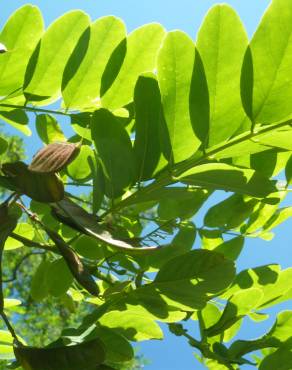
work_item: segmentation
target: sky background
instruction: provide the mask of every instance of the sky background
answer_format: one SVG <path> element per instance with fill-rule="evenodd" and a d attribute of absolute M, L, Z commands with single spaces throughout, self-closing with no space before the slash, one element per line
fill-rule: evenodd
<path fill-rule="evenodd" d="M 81 9 L 88 13 L 93 20 L 102 16 L 111 14 L 123 18 L 129 32 L 145 23 L 154 22 L 160 22 L 167 30 L 180 29 L 186 32 L 194 39 L 205 14 L 218 1 L 210 0 L 108 0 L 37 0 L 29 2 L 38 6 L 42 12 L 47 25 L 67 11 L 74 9 Z M 194 350 L 187 344 L 184 338 L 180 338 L 170 335 L 165 329 L 165 340 L 148 342 L 139 344 L 142 353 L 151 360 L 151 364 L 146 366 L 146 370 L 200 370 L 205 368 L 196 361 L 193 354 Z M 280 263 L 284 269 L 291 265 L 291 228 L 292 224 L 290 220 L 276 229 L 276 236 L 270 243 L 262 240 L 248 240 L 244 250 L 238 261 L 238 270 L 249 267 L 272 263 Z M 270 1 L 266 0 L 230 0 L 225 2 L 233 7 L 239 14 L 251 38 L 262 16 Z M 287 303 L 267 311 L 272 314 L 270 319 L 263 323 L 257 324 L 248 322 L 244 324 L 239 333 L 239 337 L 254 338 L 264 333 L 274 320 L 273 316 L 280 308 L 284 309 L 291 308 L 291 304 Z M 0 0 L 0 24 L 1 28 L 11 13 L 19 7 L 27 3 L 23 0 Z M 29 157 L 41 144 L 33 134 L 34 141 L 30 137 L 24 140 L 30 146 Z M 188 324 L 190 332 L 197 332 L 197 326 L 195 322 Z M 196 218 L 196 223 L 199 227 L 202 223 L 202 212 Z M 292 204 L 292 196 L 285 200 L 285 204 Z M 208 201 L 207 207 L 214 203 L 214 197 Z M 243 365 L 242 369 L 246 370 L 255 368 Z M 10 133 L 15 133 L 14 129 L 9 129 Z"/>

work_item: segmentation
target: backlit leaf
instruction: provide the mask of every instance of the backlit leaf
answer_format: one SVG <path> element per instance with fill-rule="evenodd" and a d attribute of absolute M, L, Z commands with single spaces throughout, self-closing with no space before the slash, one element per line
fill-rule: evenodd
<path fill-rule="evenodd" d="M 157 53 L 165 33 L 163 27 L 155 23 L 146 25 L 134 30 L 127 38 L 123 48 L 123 41 L 120 45 L 121 50 L 117 49 L 121 55 L 118 67 L 115 60 L 109 61 L 102 79 L 101 92 L 101 98 L 102 106 L 111 110 L 113 110 L 124 106 L 133 100 L 133 90 L 139 75 L 140 75 L 144 72 L 151 72 L 154 70 L 156 61 Z M 110 78 L 111 82 L 108 81 Z"/>
<path fill-rule="evenodd" d="M 266 196 L 270 193 L 276 191 L 276 188 L 272 181 L 258 173 L 250 169 L 244 169 L 221 163 L 211 163 L 197 166 L 185 172 L 177 178 L 180 181 L 188 184 L 200 186 L 212 189 L 220 189 L 261 198 Z"/>
<path fill-rule="evenodd" d="M 7 51 L 5 54 L 1 54 L 0 63 L 0 95 L 3 96 L 11 94 L 16 90 L 22 88 L 25 71 L 29 59 L 33 51 L 43 32 L 43 28 L 44 28 L 42 16 L 38 8 L 32 5 L 25 5 L 15 11 L 8 20 L 0 34 L 0 42 L 6 45 Z M 22 93 L 21 89 L 18 94 Z"/>
<path fill-rule="evenodd" d="M 204 138 L 210 147 L 229 138 L 237 131 L 245 117 L 245 113 L 242 107 L 240 92 L 240 83 L 241 69 L 244 56 L 248 43 L 247 35 L 241 22 L 237 14 L 230 6 L 224 4 L 214 6 L 208 13 L 199 31 L 197 41 L 197 46 L 198 52 L 202 60 L 204 71 L 208 87 L 208 98 L 201 102 L 193 112 L 195 125 L 199 120 L 198 125 L 209 127 L 208 137 Z M 195 96 L 202 93 L 200 87 L 195 85 L 196 91 L 191 98 L 194 100 L 198 97 Z M 204 117 L 201 110 L 209 110 L 209 114 L 202 123 Z"/>
<path fill-rule="evenodd" d="M 292 111 L 289 102 L 292 97 L 292 89 L 291 78 L 289 73 L 292 57 L 292 52 L 291 37 L 292 31 L 290 26 L 292 21 L 292 0 L 276 0 L 271 3 L 251 41 L 250 48 L 246 56 L 246 60 L 243 77 L 246 82 L 249 78 L 249 88 L 244 87 L 242 91 L 243 101 L 247 112 L 254 121 L 260 123 L 272 123 L 284 119 L 290 115 Z M 248 68 L 248 63 L 253 66 Z M 281 27 L 278 26 L 281 21 Z"/>
<path fill-rule="evenodd" d="M 36 101 L 51 97 L 57 98 L 60 94 L 61 88 L 62 77 L 65 66 L 79 38 L 89 23 L 89 18 L 86 14 L 79 10 L 75 10 L 65 14 L 52 23 L 43 36 L 38 47 L 34 52 L 26 71 L 24 85 L 24 90 L 27 100 Z"/>
<path fill-rule="evenodd" d="M 196 136 L 192 127 L 189 109 L 189 99 L 193 67 L 195 59 L 195 47 L 193 41 L 184 33 L 180 31 L 171 31 L 166 37 L 158 57 L 158 80 L 160 88 L 164 115 L 171 145 L 173 158 L 174 162 L 178 162 L 186 159 L 196 152 L 200 145 L 200 141 Z M 166 159 L 171 161 L 171 158 Z"/>
<path fill-rule="evenodd" d="M 70 57 L 65 69 L 62 84 L 62 93 L 66 107 L 75 108 L 97 106 L 100 102 L 100 94 L 101 78 L 107 63 L 112 53 L 125 36 L 125 26 L 121 20 L 113 16 L 107 16 L 99 19 L 91 24 L 90 28 L 86 29 L 77 44 Z"/>

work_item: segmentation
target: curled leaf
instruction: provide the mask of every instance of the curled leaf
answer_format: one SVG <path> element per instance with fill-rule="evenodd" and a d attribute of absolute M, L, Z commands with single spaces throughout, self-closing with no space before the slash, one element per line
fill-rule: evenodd
<path fill-rule="evenodd" d="M 28 166 L 24 163 L 19 161 L 19 162 L 3 164 L 2 169 L 3 173 L 8 177 L 4 178 L 9 185 L 15 188 L 18 193 L 24 194 L 28 196 L 32 199 L 41 202 L 53 202 L 60 201 L 64 196 L 64 187 L 62 182 L 59 177 L 52 173 L 36 173 L 29 170 Z"/>
<path fill-rule="evenodd" d="M 65 167 L 75 159 L 78 154 L 80 150 L 79 146 L 75 144 L 71 143 L 59 142 L 54 142 L 46 146 L 37 152 L 33 159 L 28 169 L 34 172 L 45 173 L 53 173 L 59 171 Z"/>
<path fill-rule="evenodd" d="M 94 215 L 90 214 L 77 204 L 70 200 L 69 198 L 65 197 L 62 201 L 52 204 L 53 215 L 60 221 L 79 231 L 92 237 L 114 248 L 124 252 L 136 254 L 154 251 L 160 249 L 160 247 L 144 247 L 138 246 L 136 240 L 127 239 L 127 241 L 119 239 L 112 235 L 110 231 L 106 229 L 106 227 L 98 223 L 98 218 Z"/>

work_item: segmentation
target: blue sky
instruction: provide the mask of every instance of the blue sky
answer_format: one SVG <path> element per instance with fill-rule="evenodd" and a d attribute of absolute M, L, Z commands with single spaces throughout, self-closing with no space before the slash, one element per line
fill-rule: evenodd
<path fill-rule="evenodd" d="M 129 31 L 146 23 L 153 22 L 163 23 L 167 30 L 176 29 L 182 29 L 194 38 L 205 14 L 211 6 L 219 2 L 214 0 L 122 0 L 36 0 L 29 2 L 38 6 L 44 15 L 46 25 L 65 12 L 77 8 L 85 11 L 94 19 L 106 15 L 113 14 L 123 19 Z M 194 359 L 193 352 L 184 339 L 168 335 L 166 330 L 166 339 L 162 341 L 145 342 L 139 346 L 146 357 L 152 361 L 151 365 L 146 366 L 146 370 L 198 370 L 205 369 Z M 289 257 L 291 245 L 291 220 L 276 229 L 276 237 L 270 242 L 259 240 L 251 240 L 247 241 L 245 249 L 238 262 L 238 269 L 275 262 L 279 263 L 284 267 L 289 267 Z M 263 13 L 270 1 L 266 0 L 230 0 L 225 2 L 237 10 L 250 36 L 252 36 Z M 250 339 L 263 333 L 266 328 L 270 326 L 273 319 L 261 324 L 246 323 L 240 331 L 240 335 Z M 26 4 L 24 0 L 8 0 L 0 2 L 0 25 L 2 26 L 10 14 L 20 6 Z M 32 143 L 30 138 L 25 140 L 33 150 L 41 144 L 36 141 Z M 196 322 L 188 326 L 190 330 L 196 330 Z M 289 308 L 287 303 L 280 308 Z M 291 204 L 291 197 L 285 202 Z M 249 369 L 248 365 L 242 369 Z M 271 313 L 276 312 L 272 309 Z"/>

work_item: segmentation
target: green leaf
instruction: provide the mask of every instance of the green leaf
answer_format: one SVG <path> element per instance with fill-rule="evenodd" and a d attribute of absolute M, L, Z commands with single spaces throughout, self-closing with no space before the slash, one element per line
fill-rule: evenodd
<path fill-rule="evenodd" d="M 231 287 L 221 296 L 224 298 L 229 298 L 233 294 L 240 291 L 243 291 L 250 288 L 258 288 L 263 292 L 263 296 L 257 306 L 258 309 L 266 308 L 285 301 L 286 300 L 290 299 L 290 292 L 291 288 L 289 282 L 291 280 L 292 272 L 292 267 L 281 271 L 279 265 L 267 265 L 241 271 L 236 277 Z"/>
<path fill-rule="evenodd" d="M 178 188 L 177 193 L 181 192 L 179 197 L 172 196 L 163 198 L 160 202 L 157 210 L 159 218 L 163 220 L 170 220 L 178 218 L 183 219 L 188 219 L 192 217 L 201 208 L 204 203 L 208 198 L 210 193 L 205 190 L 190 188 Z M 170 189 L 169 194 L 174 193 L 174 191 Z"/>
<path fill-rule="evenodd" d="M 133 241 L 133 245 L 130 240 L 126 241 L 116 238 L 107 227 L 98 223 L 98 218 L 94 215 L 90 214 L 68 198 L 64 198 L 62 201 L 51 205 L 53 210 L 53 215 L 61 222 L 84 234 L 88 235 L 101 242 L 126 254 L 143 254 L 152 253 L 158 249 L 158 247 L 142 247 Z"/>
<path fill-rule="evenodd" d="M 33 239 L 35 234 L 35 230 L 33 226 L 31 224 L 25 223 L 18 223 L 15 229 L 14 228 L 14 233 L 31 240 Z M 19 248 L 23 246 L 23 243 L 10 237 L 7 238 L 5 245 L 5 250 L 11 250 Z"/>
<path fill-rule="evenodd" d="M 292 216 L 292 207 L 284 207 L 286 208 L 281 208 L 277 210 L 274 214 L 267 222 L 263 227 L 265 231 L 267 231 L 271 230 L 277 226 L 284 222 Z"/>
<path fill-rule="evenodd" d="M 21 305 L 22 302 L 18 299 L 6 298 L 4 298 L 4 309 L 8 309 L 13 307 Z"/>
<path fill-rule="evenodd" d="M 101 161 L 106 180 L 106 195 L 111 198 L 114 198 L 122 195 L 131 183 L 134 177 L 134 159 L 131 141 L 126 131 L 112 113 L 104 109 L 100 109 L 93 114 L 91 129 L 92 131 L 92 137 L 94 141 L 98 155 Z"/>
<path fill-rule="evenodd" d="M 43 36 L 38 47 L 35 51 L 27 67 L 24 84 L 24 92 L 27 99 L 33 101 L 43 100 L 50 97 L 57 98 L 60 96 L 62 77 L 65 66 L 79 38 L 85 29 L 89 24 L 89 17 L 81 11 L 77 10 L 69 12 L 62 16 L 53 23 L 50 26 Z"/>
<path fill-rule="evenodd" d="M 24 370 L 50 370 L 54 369 L 63 370 L 71 370 L 92 369 L 103 363 L 105 359 L 105 354 L 104 349 L 101 343 L 98 339 L 93 339 L 94 340 L 75 345 L 46 348 L 26 347 L 28 346 L 18 347 L 14 346 L 15 356 L 20 363 Z"/>
<path fill-rule="evenodd" d="M 197 166 L 185 172 L 175 179 L 188 184 L 214 189 L 220 189 L 248 195 L 255 197 L 261 198 L 265 197 L 269 194 L 276 191 L 276 188 L 273 182 L 255 171 L 250 169 L 245 169 L 221 163 L 209 163 L 207 164 Z"/>
<path fill-rule="evenodd" d="M 50 266 L 47 266 L 46 277 L 48 289 L 49 293 L 55 297 L 59 297 L 66 293 L 70 287 L 73 281 L 73 276 L 68 267 L 63 257 L 51 262 Z"/>
<path fill-rule="evenodd" d="M 208 299 L 208 295 L 217 293 L 226 288 L 234 278 L 235 270 L 233 262 L 226 259 L 220 254 L 205 250 L 194 250 L 176 257 L 165 263 L 159 271 L 153 283 L 140 289 L 140 296 L 148 297 L 155 300 L 165 301 L 166 303 L 175 307 L 178 305 L 181 308 L 186 310 L 193 309 L 200 309 L 204 307 Z"/>
<path fill-rule="evenodd" d="M 231 239 L 215 247 L 213 250 L 214 251 L 218 253 L 221 253 L 227 258 L 234 261 L 238 258 L 243 248 L 244 244 L 244 237 L 240 236 Z"/>
<path fill-rule="evenodd" d="M 237 358 L 246 354 L 260 349 L 269 348 L 286 348 L 291 350 L 291 341 L 292 319 L 292 311 L 283 311 L 278 314 L 276 321 L 268 333 L 257 339 L 251 340 L 238 340 L 234 342 L 231 346 L 229 350 L 230 356 L 233 358 Z"/>
<path fill-rule="evenodd" d="M 107 16 L 99 19 L 91 24 L 90 28 L 86 29 L 77 44 L 69 59 L 64 72 L 62 84 L 62 93 L 65 104 L 67 108 L 97 107 L 100 103 L 100 96 L 101 78 L 107 63 L 114 50 L 125 37 L 125 25 L 121 20 L 113 16 Z"/>
<path fill-rule="evenodd" d="M 212 326 L 206 329 L 206 334 L 211 337 L 222 333 L 227 329 L 234 325 L 235 323 L 254 309 L 262 298 L 263 294 L 261 290 L 256 288 L 250 288 L 236 293 L 229 299 L 219 320 Z"/>
<path fill-rule="evenodd" d="M 292 91 L 291 76 L 286 72 L 290 69 L 292 54 L 291 36 L 292 32 L 290 25 L 292 21 L 292 4 L 291 0 L 274 0 L 264 15 L 258 28 L 253 37 L 250 45 L 250 49 L 247 54 L 243 76 L 243 80 L 249 81 L 249 88 L 243 87 L 242 96 L 246 111 L 254 122 L 263 123 L 272 123 L 282 120 L 290 115 L 292 111 L 289 102 L 292 97 Z M 247 66 L 252 63 L 252 67 Z M 281 21 L 281 27 L 278 26 Z"/>
<path fill-rule="evenodd" d="M 44 259 L 39 265 L 34 274 L 31 281 L 31 285 L 30 294 L 33 299 L 38 302 L 42 300 L 47 297 L 49 289 L 49 285 L 50 283 L 47 279 L 47 275 L 49 270 L 51 267 L 51 263 L 48 261 Z"/>
<path fill-rule="evenodd" d="M 162 339 L 163 335 L 162 331 L 158 325 L 153 320 L 138 313 L 130 311 L 112 311 L 107 313 L 100 318 L 99 323 L 103 326 L 108 327 L 115 330 L 129 340 L 134 341 L 140 341 L 152 339 Z"/>
<path fill-rule="evenodd" d="M 257 200 L 248 198 L 243 196 L 239 194 L 233 194 L 233 195 L 218 203 L 209 209 L 206 214 L 204 218 L 204 224 L 209 227 L 216 227 L 221 228 L 232 229 L 237 227 L 241 225 L 250 215 L 253 211 L 256 204 L 258 203 Z"/>
<path fill-rule="evenodd" d="M 196 229 L 195 225 L 190 222 L 186 222 L 181 224 L 178 232 L 169 245 L 170 246 L 165 246 L 161 249 L 159 249 L 150 255 L 143 257 L 141 257 L 142 261 L 138 259 L 139 263 L 146 266 L 151 266 L 151 268 L 159 269 L 167 262 L 173 258 L 182 254 L 189 252 L 193 246 L 196 236 Z"/>
<path fill-rule="evenodd" d="M 213 230 L 205 229 L 201 229 L 200 228 L 199 233 L 202 243 L 202 248 L 209 250 L 213 250 L 224 242 L 222 235 L 222 231 L 220 230 Z"/>
<path fill-rule="evenodd" d="M 19 109 L 12 109 L 14 110 L 6 111 L 0 111 L 0 118 L 24 134 L 28 136 L 32 135 L 31 134 L 31 131 L 28 125 L 28 118 L 26 114 L 23 110 Z"/>
<path fill-rule="evenodd" d="M 195 59 L 195 47 L 193 41 L 184 33 L 180 31 L 171 31 L 166 37 L 158 57 L 158 79 L 161 92 L 163 110 L 169 137 L 174 162 L 178 162 L 186 159 L 196 152 L 200 145 L 200 141 L 196 136 L 192 127 L 189 109 L 189 102 L 190 90 L 193 67 Z M 171 158 L 166 159 L 171 160 Z"/>
<path fill-rule="evenodd" d="M 129 342 L 125 338 L 125 337 L 120 334 L 116 331 L 102 326 L 97 326 L 95 330 L 94 329 L 94 334 L 98 337 L 103 344 L 105 349 L 106 357 L 106 361 L 112 363 L 119 363 L 129 361 L 134 358 L 134 354 L 133 349 Z"/>
<path fill-rule="evenodd" d="M 67 169 L 67 173 L 73 180 L 82 181 L 87 181 L 91 174 L 91 169 L 89 163 L 89 158 L 93 158 L 91 159 L 94 160 L 94 155 L 92 149 L 87 145 L 83 145 L 80 147 L 80 151 L 76 158 L 73 161 L 73 162 L 68 165 Z"/>
<path fill-rule="evenodd" d="M 290 350 L 285 348 L 281 348 L 276 351 L 265 357 L 261 363 L 260 362 L 259 370 L 273 370 L 277 367 L 277 370 L 291 370 L 292 368 L 292 350 Z"/>
<path fill-rule="evenodd" d="M 133 90 L 139 75 L 145 72 L 152 72 L 155 68 L 157 53 L 166 32 L 160 24 L 152 23 L 141 27 L 135 30 L 128 36 L 126 44 L 122 42 L 112 55 L 116 58 L 110 59 L 102 79 L 101 92 L 101 101 L 103 107 L 113 110 L 124 106 L 133 100 Z M 119 59 L 118 66 L 116 59 Z M 116 54 L 118 52 L 118 58 Z"/>
<path fill-rule="evenodd" d="M 229 6 L 225 4 L 214 6 L 208 13 L 199 31 L 197 41 L 197 49 L 202 61 L 204 71 L 200 73 L 205 73 L 208 89 L 208 96 L 200 104 L 196 104 L 193 110 L 194 120 L 194 125 L 204 126 L 209 128 L 208 137 L 204 137 L 210 147 L 215 145 L 231 137 L 239 128 L 246 116 L 242 106 L 240 92 L 240 83 L 241 69 L 248 42 L 247 34 L 240 19 L 234 10 Z M 200 86 L 195 81 L 193 87 L 196 91 L 192 95 L 191 105 L 201 92 Z M 209 111 L 208 116 L 202 112 Z"/>
<path fill-rule="evenodd" d="M 0 57 L 0 95 L 3 96 L 11 94 L 16 90 L 22 88 L 25 71 L 28 61 L 33 51 L 43 32 L 43 28 L 44 28 L 42 16 L 39 10 L 36 6 L 29 5 L 25 5 L 15 11 L 8 20 L 3 29 L 0 35 L 0 42 L 6 46 L 8 51 Z M 20 90 L 19 95 L 23 92 Z"/>
<path fill-rule="evenodd" d="M 81 112 L 83 113 L 75 114 L 71 114 L 70 119 L 71 117 L 71 125 L 74 131 L 81 137 L 91 142 L 92 141 L 91 134 L 90 126 L 91 120 L 91 114 L 87 112 Z"/>
<path fill-rule="evenodd" d="M 158 164 L 161 153 L 159 137 L 159 130 L 161 115 L 161 100 L 159 88 L 155 76 L 151 74 L 146 74 L 139 77 L 134 92 L 135 118 L 135 134 L 134 149 L 136 168 L 136 176 L 139 182 L 151 179 L 152 176 Z"/>
<path fill-rule="evenodd" d="M 2 154 L 7 150 L 8 146 L 8 142 L 4 139 L 0 137 L 0 154 Z"/>
<path fill-rule="evenodd" d="M 52 115 L 46 114 L 40 114 L 38 115 L 37 115 L 35 123 L 37 132 L 40 138 L 43 142 L 43 143 L 48 144 L 54 142 L 62 142 L 66 141 L 66 138 L 63 133 L 61 128 L 56 119 Z"/>
<path fill-rule="evenodd" d="M 104 248 L 94 239 L 86 235 L 81 235 L 72 245 L 76 251 L 77 253 L 86 258 L 94 260 L 98 260 L 104 258 Z"/>

